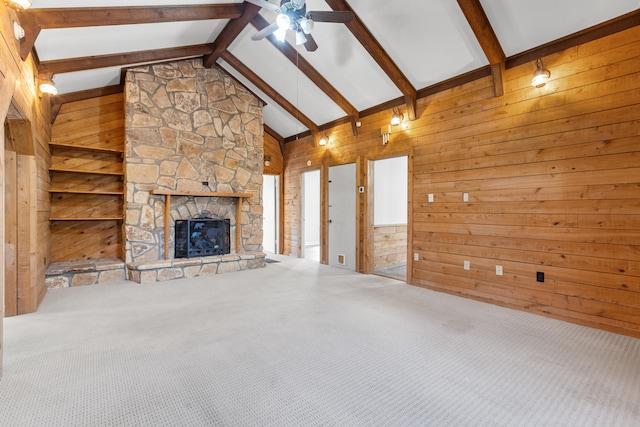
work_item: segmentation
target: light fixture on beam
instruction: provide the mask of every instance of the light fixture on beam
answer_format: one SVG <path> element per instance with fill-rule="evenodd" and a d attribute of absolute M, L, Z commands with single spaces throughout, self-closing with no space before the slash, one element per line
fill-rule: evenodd
<path fill-rule="evenodd" d="M 39 86 L 38 84 L 39 89 L 42 94 L 57 95 L 58 91 L 52 79 L 53 78 L 47 78 L 43 79 L 39 79 Z"/>
<path fill-rule="evenodd" d="M 23 27 L 21 26 L 16 22 L 13 23 L 14 36 L 18 41 L 22 40 L 25 36 L 25 31 Z"/>
<path fill-rule="evenodd" d="M 398 125 L 403 121 L 404 117 L 404 116 L 397 107 L 393 107 L 393 113 L 390 124 L 394 126 Z"/>
<path fill-rule="evenodd" d="M 264 155 L 264 166 L 269 167 L 271 164 L 271 155 Z"/>
<path fill-rule="evenodd" d="M 544 67 L 541 59 L 536 59 L 536 70 L 534 71 L 533 78 L 531 82 L 532 86 L 538 88 L 545 86 L 551 75 L 550 71 Z"/>
<path fill-rule="evenodd" d="M 328 142 L 328 136 L 327 138 L 326 134 L 322 134 L 318 142 L 319 145 L 322 146 L 326 146 Z"/>
<path fill-rule="evenodd" d="M 18 11 L 22 11 L 29 8 L 31 5 L 31 0 L 4 0 L 5 5 L 6 5 L 11 8 Z"/>

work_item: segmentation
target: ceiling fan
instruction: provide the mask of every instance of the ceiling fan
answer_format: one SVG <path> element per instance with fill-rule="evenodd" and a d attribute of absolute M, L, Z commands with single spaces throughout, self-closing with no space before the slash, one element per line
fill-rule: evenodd
<path fill-rule="evenodd" d="M 252 40 L 260 40 L 272 34 L 274 34 L 280 41 L 284 41 L 287 31 L 290 30 L 294 32 L 296 36 L 296 45 L 304 45 L 307 51 L 315 51 L 318 47 L 315 41 L 311 35 L 314 27 L 314 22 L 347 23 L 354 19 L 354 14 L 350 11 L 306 11 L 306 0 L 281 0 L 278 6 L 266 0 L 246 0 L 247 2 L 273 11 L 279 13 L 275 22 L 261 30 L 252 36 Z"/>

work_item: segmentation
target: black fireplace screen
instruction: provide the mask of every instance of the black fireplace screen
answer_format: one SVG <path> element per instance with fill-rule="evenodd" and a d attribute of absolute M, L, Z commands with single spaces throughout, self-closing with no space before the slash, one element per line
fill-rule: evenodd
<path fill-rule="evenodd" d="M 186 220 L 176 220 L 175 225 L 175 258 L 186 258 L 215 255 L 230 254 L 230 219 L 188 219 Z"/>

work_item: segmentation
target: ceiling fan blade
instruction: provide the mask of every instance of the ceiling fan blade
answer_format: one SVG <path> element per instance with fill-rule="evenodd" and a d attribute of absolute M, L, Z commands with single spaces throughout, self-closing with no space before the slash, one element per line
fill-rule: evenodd
<path fill-rule="evenodd" d="M 251 37 L 252 40 L 257 41 L 257 40 L 261 40 L 275 32 L 278 28 L 278 25 L 275 23 L 273 23 L 259 31 Z"/>
<path fill-rule="evenodd" d="M 279 7 L 276 5 L 267 1 L 268 0 L 246 0 L 247 2 L 279 13 L 280 11 Z"/>
<path fill-rule="evenodd" d="M 353 20 L 355 16 L 352 11 L 311 11 L 307 13 L 307 17 L 311 18 L 313 21 L 318 22 L 347 23 Z"/>
<path fill-rule="evenodd" d="M 310 52 L 315 52 L 318 48 L 318 46 L 315 41 L 311 34 L 306 34 L 306 38 L 307 40 L 304 44 L 305 49 Z"/>

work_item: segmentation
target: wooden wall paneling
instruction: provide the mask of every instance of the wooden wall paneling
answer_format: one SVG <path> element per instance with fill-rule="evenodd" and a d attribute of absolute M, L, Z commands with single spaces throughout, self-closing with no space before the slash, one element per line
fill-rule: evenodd
<path fill-rule="evenodd" d="M 356 161 L 361 156 L 369 160 L 410 151 L 408 247 L 408 283 L 620 333 L 640 337 L 640 313 L 637 309 L 640 281 L 640 171 L 637 124 L 640 120 L 640 26 L 543 58 L 553 77 L 542 90 L 529 86 L 534 64 L 525 64 L 504 70 L 504 97 L 494 98 L 491 79 L 487 77 L 418 99 L 418 118 L 391 135 L 391 142 L 383 147 L 379 140 L 379 128 L 388 122 L 391 111 L 383 111 L 364 117 L 357 138 L 343 124 L 329 130 L 332 142 L 325 148 L 315 148 L 303 138 L 286 144 L 285 163 L 285 186 L 295 173 L 305 170 L 307 158 L 326 166 Z M 545 283 L 536 282 L 536 271 L 545 272 Z M 495 265 L 503 265 L 504 276 L 495 276 Z M 295 227 L 297 218 L 286 219 L 285 227 Z M 462 202 L 462 192 L 469 192 L 470 202 Z M 435 194 L 435 203 L 427 203 L 428 193 Z M 368 215 L 360 216 L 360 226 L 365 227 Z M 463 261 L 470 260 L 471 270 L 463 270 Z M 412 261 L 413 252 L 419 253 L 420 261 Z M 286 201 L 295 203 L 295 195 L 289 194 Z M 291 233 L 285 229 L 285 246 Z"/>
<path fill-rule="evenodd" d="M 69 173 L 61 172 L 56 172 L 51 179 L 51 192 L 84 192 L 98 194 L 104 193 L 123 194 L 124 191 L 122 178 L 118 175 L 82 174 L 70 172 Z"/>
<path fill-rule="evenodd" d="M 37 225 L 37 198 L 34 190 L 37 177 L 37 164 L 34 156 L 17 154 L 17 169 L 18 173 L 17 186 L 17 200 L 19 212 L 18 225 L 18 314 L 24 314 L 36 311 L 39 300 L 39 293 L 37 277 L 38 271 L 36 258 L 38 253 L 38 241 L 36 233 Z"/>
<path fill-rule="evenodd" d="M 374 160 L 367 159 L 367 166 L 363 180 L 363 185 L 365 185 L 365 193 L 362 195 L 364 208 L 363 216 L 364 226 L 364 241 L 362 247 L 364 251 L 364 257 L 365 261 L 363 273 L 367 274 L 371 274 L 375 267 L 375 240 L 373 226 L 375 220 L 374 215 L 375 188 L 374 184 L 375 164 Z"/>
<path fill-rule="evenodd" d="M 4 175 L 5 179 L 4 192 L 4 248 L 4 315 L 8 317 L 18 315 L 18 262 L 17 257 L 18 235 L 17 182 L 16 178 L 17 174 L 17 156 L 15 152 L 10 149 L 4 149 Z M 7 142 L 7 146 L 12 147 L 8 140 L 11 138 L 6 138 Z"/>
<path fill-rule="evenodd" d="M 121 258 L 122 254 L 121 222 L 113 220 L 101 221 L 53 221 L 51 225 L 52 231 L 53 262 L 89 259 L 111 258 L 116 259 Z"/>
<path fill-rule="evenodd" d="M 328 264 L 329 254 L 329 208 L 328 202 L 329 200 L 329 166 L 323 163 L 320 169 L 320 205 L 321 209 L 320 216 L 320 263 L 324 264 Z"/>
<path fill-rule="evenodd" d="M 414 242 L 414 190 L 415 186 L 414 179 L 414 147 L 411 147 L 408 156 L 408 174 L 407 215 L 407 249 L 406 260 L 407 264 L 406 273 L 406 282 L 409 284 L 413 284 Z"/>
<path fill-rule="evenodd" d="M 270 162 L 270 166 L 264 165 L 264 174 L 274 175 L 278 175 L 282 173 L 284 165 L 283 162 L 283 154 L 280 148 L 280 143 L 274 137 L 269 134 L 265 132 L 264 135 L 264 152 L 265 160 L 269 155 Z"/>

